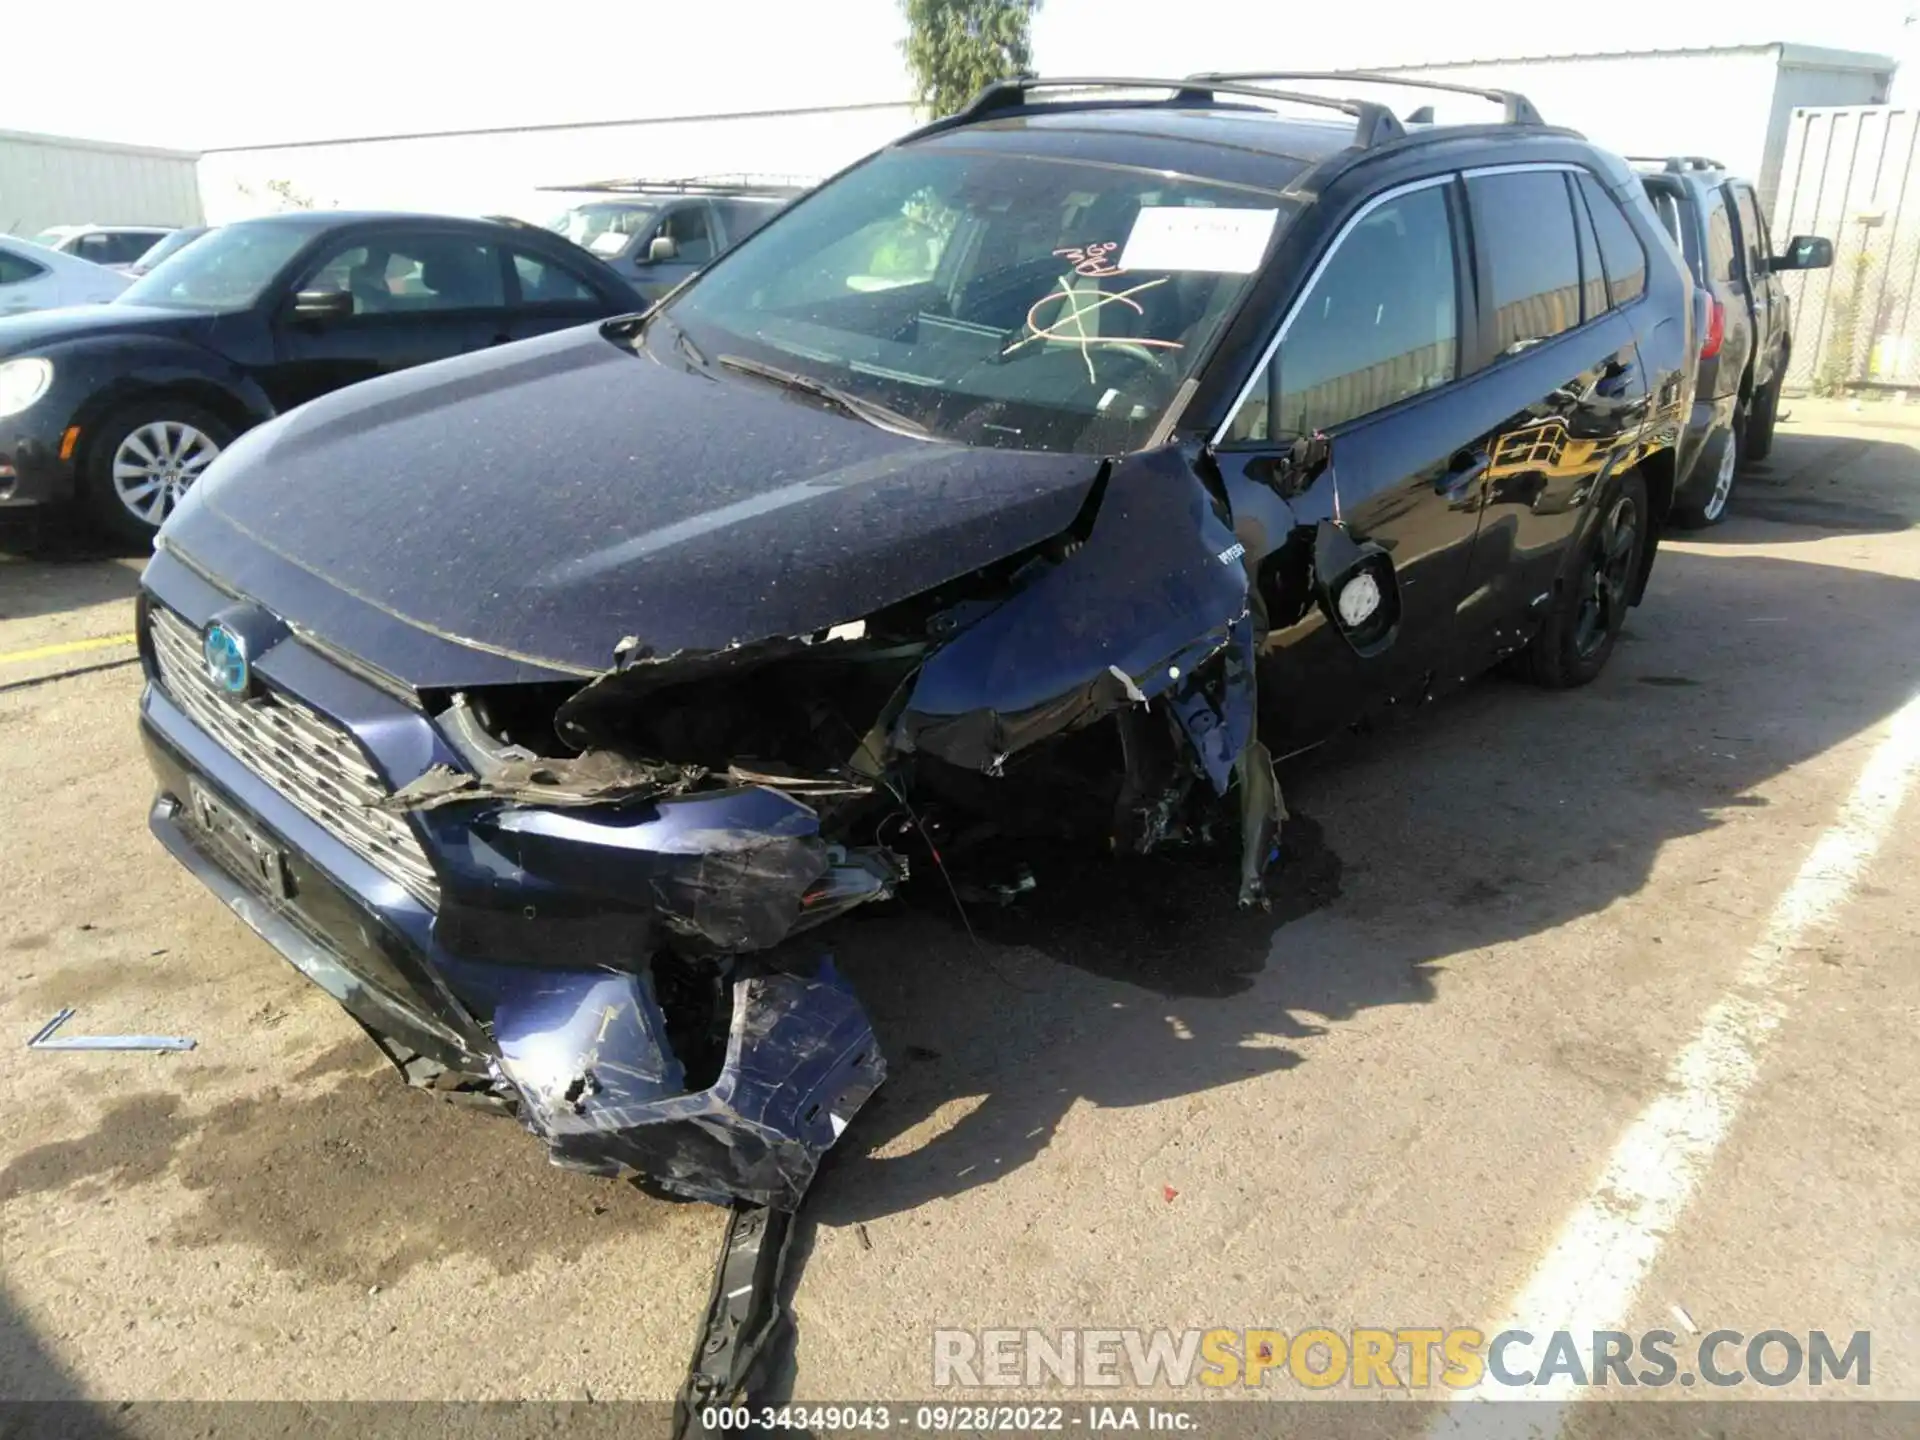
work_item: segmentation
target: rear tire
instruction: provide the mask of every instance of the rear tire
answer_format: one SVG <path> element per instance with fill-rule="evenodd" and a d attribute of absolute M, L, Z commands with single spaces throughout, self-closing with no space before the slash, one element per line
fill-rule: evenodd
<path fill-rule="evenodd" d="M 1777 375 L 1770 383 L 1752 397 L 1745 429 L 1742 463 L 1750 465 L 1766 459 L 1772 448 L 1780 395 L 1781 377 Z"/>
<path fill-rule="evenodd" d="M 1726 433 L 1720 453 L 1715 462 L 1712 485 L 1700 496 L 1679 498 L 1673 506 L 1670 519 L 1676 527 L 1692 530 L 1704 529 L 1719 523 L 1726 515 L 1728 503 L 1736 481 L 1739 468 L 1745 461 L 1743 438 L 1747 428 L 1745 415 L 1736 413 Z"/>
<path fill-rule="evenodd" d="M 210 412 L 188 401 L 161 396 L 129 405 L 111 415 L 96 429 L 89 444 L 82 477 L 83 502 L 95 527 L 122 545 L 151 548 L 153 537 L 181 497 L 233 437 L 233 429 Z"/>
<path fill-rule="evenodd" d="M 1579 542 L 1580 552 L 1569 583 L 1557 593 L 1547 619 L 1524 654 L 1529 678 L 1546 688 L 1571 689 L 1590 683 L 1604 668 L 1617 641 L 1646 546 L 1652 540 L 1651 517 L 1644 479 L 1630 470 L 1608 489 L 1599 516 Z"/>

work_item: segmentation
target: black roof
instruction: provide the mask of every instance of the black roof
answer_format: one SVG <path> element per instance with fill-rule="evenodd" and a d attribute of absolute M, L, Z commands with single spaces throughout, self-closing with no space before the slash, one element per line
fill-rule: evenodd
<path fill-rule="evenodd" d="M 315 230 L 365 223 L 405 222 L 468 226 L 484 229 L 498 228 L 496 222 L 472 216 L 460 216 L 422 212 L 366 210 L 293 210 L 231 222 L 232 224 L 267 225 Z"/>
<path fill-rule="evenodd" d="M 1361 159 L 1452 141 L 1481 144 L 1535 137 L 1580 140 L 1575 132 L 1548 127 L 1526 97 L 1513 92 L 1369 73 L 1286 72 L 1271 74 L 1208 72 L 1177 80 L 1112 77 L 1053 79 L 1027 77 L 991 83 L 955 115 L 936 121 L 897 142 L 961 148 L 991 148 L 1168 171 L 1274 193 L 1310 188 Z M 1501 107 L 1497 124 L 1433 126 L 1428 106 L 1404 120 L 1376 100 L 1275 88 L 1274 82 L 1334 83 L 1361 93 L 1373 86 L 1415 87 L 1475 94 Z"/>

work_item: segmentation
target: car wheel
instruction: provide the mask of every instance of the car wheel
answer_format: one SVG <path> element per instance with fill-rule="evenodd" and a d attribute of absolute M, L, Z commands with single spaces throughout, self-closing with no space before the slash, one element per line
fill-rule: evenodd
<path fill-rule="evenodd" d="M 1580 542 L 1581 550 L 1569 584 L 1557 595 L 1548 617 L 1526 652 L 1531 679 L 1547 688 L 1572 688 L 1592 682 L 1605 666 L 1622 628 L 1644 549 L 1651 539 L 1650 514 L 1644 480 L 1631 470 L 1608 490 L 1602 511 Z"/>
<path fill-rule="evenodd" d="M 121 542 L 149 545 L 157 530 L 205 468 L 233 438 L 233 429 L 208 412 L 185 401 L 158 399 L 131 406 L 110 416 L 97 430 L 88 451 L 84 480 L 87 507 L 95 524 Z"/>
<path fill-rule="evenodd" d="M 1777 374 L 1773 381 L 1753 396 L 1745 427 L 1742 464 L 1750 464 L 1766 459 L 1772 448 L 1780 395 L 1781 379 Z"/>
<path fill-rule="evenodd" d="M 1737 414 L 1725 435 L 1718 458 L 1713 469 L 1711 486 L 1697 498 L 1682 498 L 1674 504 L 1671 516 L 1672 523 L 1684 529 L 1703 529 L 1718 523 L 1724 517 L 1739 469 L 1745 458 L 1741 441 L 1746 429 L 1742 416 Z"/>

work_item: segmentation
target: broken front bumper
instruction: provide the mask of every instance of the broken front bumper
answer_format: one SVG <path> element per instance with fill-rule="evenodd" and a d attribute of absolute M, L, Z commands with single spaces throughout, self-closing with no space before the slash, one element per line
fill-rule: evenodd
<path fill-rule="evenodd" d="M 438 813 L 424 826 L 443 881 L 437 914 L 382 874 L 197 726 L 156 683 L 142 695 L 142 732 L 160 791 L 149 821 L 159 840 L 242 920 L 353 1015 L 414 1080 L 485 1091 L 510 1104 L 562 1164 L 611 1173 L 629 1169 L 690 1198 L 796 1206 L 824 1153 L 885 1074 L 865 1011 L 828 960 L 774 966 L 725 956 L 735 946 L 772 944 L 786 932 L 876 893 L 871 868 L 821 842 L 810 810 L 782 793 L 752 787 L 584 816 L 504 809 L 474 820 Z M 648 961 L 660 940 L 709 934 L 731 991 L 731 1021 L 718 1076 L 694 1091 L 670 1041 Z M 790 910 L 738 909 L 729 877 L 772 869 L 784 877 Z M 203 822 L 209 803 L 273 855 L 268 865 L 250 864 Z"/>

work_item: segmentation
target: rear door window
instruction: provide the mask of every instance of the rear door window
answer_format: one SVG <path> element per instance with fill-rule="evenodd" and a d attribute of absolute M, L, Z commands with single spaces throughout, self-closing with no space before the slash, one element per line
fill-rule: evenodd
<path fill-rule="evenodd" d="M 706 202 L 695 202 L 679 207 L 670 213 L 663 225 L 661 233 L 671 238 L 675 245 L 675 260 L 703 266 L 714 257 L 714 245 L 710 218 Z"/>
<path fill-rule="evenodd" d="M 597 303 L 598 297 L 591 285 L 553 260 L 514 250 L 511 254 L 522 304 L 532 307 Z"/>
<path fill-rule="evenodd" d="M 1641 240 L 1617 202 L 1592 175 L 1581 170 L 1576 179 L 1594 225 L 1613 306 L 1622 305 L 1645 293 L 1648 259 Z M 1658 192 L 1654 193 L 1655 209 L 1678 239 L 1680 224 L 1677 203 Z"/>
<path fill-rule="evenodd" d="M 1573 209 L 1579 244 L 1583 319 L 1590 320 L 1598 317 L 1608 309 L 1610 304 L 1605 273 L 1600 260 L 1593 224 L 1585 201 L 1576 194 L 1573 199 Z M 1574 183 L 1574 177 L 1568 174 L 1567 179 L 1570 185 Z"/>
<path fill-rule="evenodd" d="M 1468 177 L 1467 186 L 1473 214 L 1476 242 L 1486 257 L 1490 271 L 1498 353 L 1511 354 L 1577 326 L 1581 320 L 1580 257 L 1570 197 L 1561 171 L 1521 171 Z"/>

